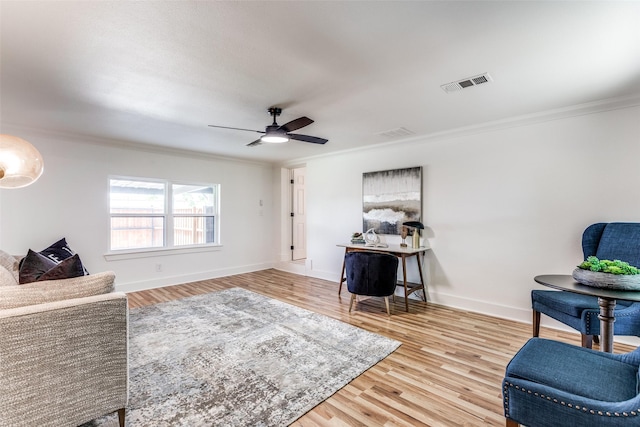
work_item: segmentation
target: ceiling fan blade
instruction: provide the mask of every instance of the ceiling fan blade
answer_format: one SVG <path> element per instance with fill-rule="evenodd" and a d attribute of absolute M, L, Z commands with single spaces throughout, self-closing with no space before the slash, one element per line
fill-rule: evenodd
<path fill-rule="evenodd" d="M 266 133 L 263 131 L 248 129 L 232 127 L 221 126 L 213 125 L 207 125 L 210 127 L 227 129 L 236 130 L 247 131 L 261 133 Z"/>
<path fill-rule="evenodd" d="M 312 136 L 297 134 L 290 134 L 290 133 L 286 135 L 288 135 L 290 139 L 306 142 L 318 144 L 324 144 L 329 141 L 326 139 Z"/>
<path fill-rule="evenodd" d="M 251 147 L 255 146 L 262 145 L 261 139 L 258 139 L 254 141 L 246 145 L 246 146 Z"/>
<path fill-rule="evenodd" d="M 279 130 L 283 130 L 286 132 L 290 132 L 312 124 L 314 121 L 311 119 L 304 116 L 289 122 L 279 127 Z"/>

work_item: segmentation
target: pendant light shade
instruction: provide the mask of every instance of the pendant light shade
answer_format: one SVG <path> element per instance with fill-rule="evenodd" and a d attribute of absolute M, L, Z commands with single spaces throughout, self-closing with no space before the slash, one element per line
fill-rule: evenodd
<path fill-rule="evenodd" d="M 21 138 L 9 135 L 0 134 L 0 188 L 19 188 L 28 186 L 37 180 L 43 172 L 43 162 L 42 157 L 38 150 L 28 142 Z"/>

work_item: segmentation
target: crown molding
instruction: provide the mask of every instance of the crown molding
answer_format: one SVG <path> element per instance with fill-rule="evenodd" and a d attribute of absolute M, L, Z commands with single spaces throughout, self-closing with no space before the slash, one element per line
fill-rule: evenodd
<path fill-rule="evenodd" d="M 640 92 L 628 96 L 612 98 L 554 109 L 530 114 L 517 116 L 448 130 L 429 134 L 416 135 L 398 140 L 342 150 L 330 153 L 295 159 L 281 163 L 280 167 L 291 167 L 290 165 L 305 163 L 313 160 L 354 153 L 362 152 L 407 144 L 426 143 L 466 136 L 515 127 L 519 127 L 551 121 L 621 109 L 632 108 L 640 106 Z"/>
<path fill-rule="evenodd" d="M 23 132 L 40 136 L 44 138 L 53 138 L 86 144 L 131 150 L 148 153 L 158 154 L 162 154 L 187 158 L 192 158 L 213 160 L 265 166 L 273 166 L 272 162 L 268 161 L 249 160 L 223 156 L 190 150 L 160 146 L 136 142 L 118 140 L 112 139 L 58 131 L 49 130 L 30 126 L 7 123 L 1 123 L 0 128 L 4 134 L 8 128 L 13 133 Z"/>

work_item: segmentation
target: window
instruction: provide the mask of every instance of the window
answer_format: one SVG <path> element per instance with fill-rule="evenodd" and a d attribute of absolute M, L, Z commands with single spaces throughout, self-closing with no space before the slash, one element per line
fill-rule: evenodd
<path fill-rule="evenodd" d="M 215 201 L 214 186 L 205 186 L 172 184 L 173 236 L 174 246 L 205 244 L 215 243 L 214 223 L 215 217 L 214 213 Z"/>
<path fill-rule="evenodd" d="M 218 196 L 219 185 L 184 184 L 153 180 L 113 178 L 110 181 L 110 250 L 119 250 L 153 248 L 175 248 L 189 246 L 212 245 L 217 243 Z"/>

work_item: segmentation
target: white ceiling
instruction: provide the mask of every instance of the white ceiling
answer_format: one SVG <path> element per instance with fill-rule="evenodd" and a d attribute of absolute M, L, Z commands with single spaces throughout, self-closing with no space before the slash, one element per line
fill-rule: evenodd
<path fill-rule="evenodd" d="M 496 1 L 329 2 L 99 1 L 4 1 L 0 2 L 0 49 L 1 93 L 0 118 L 3 126 L 13 125 L 139 143 L 179 148 L 240 158 L 278 162 L 393 141 L 379 133 L 403 127 L 421 136 L 640 92 L 640 2 Z M 279 125 L 304 115 L 316 122 L 295 132 L 330 139 L 326 146 L 293 141 L 280 145 L 244 146 L 260 136 L 256 133 L 210 128 L 208 124 L 263 130 L 271 122 L 266 109 L 273 105 L 284 108 Z M 447 95 L 439 85 L 486 72 L 493 77 L 494 82 Z"/>

